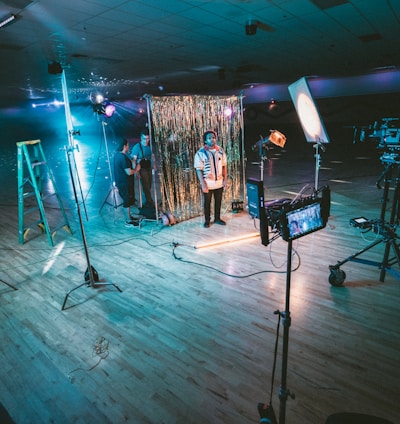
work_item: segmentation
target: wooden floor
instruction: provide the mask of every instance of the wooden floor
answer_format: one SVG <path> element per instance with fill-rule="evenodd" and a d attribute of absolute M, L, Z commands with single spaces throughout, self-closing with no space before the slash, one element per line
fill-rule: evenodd
<path fill-rule="evenodd" d="M 10 170 L 0 211 L 1 234 L 0 301 L 1 329 L 0 401 L 15 423 L 82 423 L 249 424 L 258 422 L 257 402 L 269 400 L 278 316 L 273 311 L 284 311 L 287 292 L 287 243 L 280 238 L 267 246 L 261 245 L 258 233 L 258 221 L 250 218 L 246 211 L 233 214 L 229 208 L 224 212 L 227 227 L 203 228 L 201 217 L 169 227 L 145 221 L 141 228 L 124 228 L 121 207 L 116 210 L 108 206 L 98 213 L 108 186 L 90 194 L 88 201 L 88 221 L 84 220 L 90 260 L 102 282 L 112 283 L 95 289 L 83 283 L 87 263 L 76 211 L 70 197 L 66 201 L 73 235 L 61 230 L 55 234 L 55 246 L 51 249 L 46 237 L 33 229 L 26 244 L 18 244 L 18 230 L 15 163 L 2 163 L 3 170 Z M 326 228 L 295 241 L 293 247 L 290 299 L 291 323 L 286 387 L 296 396 L 287 400 L 285 414 L 287 424 L 323 424 L 330 414 L 347 411 L 375 415 L 399 424 L 400 366 L 400 282 L 390 274 L 380 283 L 378 267 L 350 262 L 342 266 L 347 276 L 342 287 L 332 287 L 328 282 L 329 266 L 369 244 L 377 236 L 372 233 L 363 234 L 349 225 L 349 219 L 361 215 L 371 219 L 379 217 L 382 192 L 375 185 L 381 169 L 378 156 L 350 146 L 349 150 L 328 151 L 324 156 L 319 174 L 320 185 L 328 183 L 332 190 L 331 216 Z M 314 185 L 314 161 L 312 149 L 280 156 L 265 165 L 266 198 L 294 197 L 306 183 Z M 279 392 L 282 360 L 282 328 L 281 324 L 272 404 L 277 414 L 280 408 Z M 379 262 L 383 256 L 384 242 L 362 256 Z M 259 167 L 249 162 L 247 174 L 257 178 Z M 59 213 L 55 208 L 50 217 L 56 221 Z M 77 287 L 69 294 L 64 311 L 62 306 L 68 292 Z M 70 190 L 67 179 L 63 190 Z M 213 246 L 201 247 L 208 243 L 218 243 Z"/>

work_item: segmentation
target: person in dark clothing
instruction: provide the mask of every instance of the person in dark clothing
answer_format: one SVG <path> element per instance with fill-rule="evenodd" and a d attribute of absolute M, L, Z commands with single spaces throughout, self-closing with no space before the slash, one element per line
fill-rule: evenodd
<path fill-rule="evenodd" d="M 143 197 L 142 206 L 154 207 L 154 202 L 151 193 L 152 182 L 153 176 L 152 176 L 155 163 L 154 156 L 150 144 L 150 137 L 147 130 L 143 130 L 140 134 L 140 141 L 133 147 L 132 152 L 132 158 L 134 166 L 140 164 L 141 168 L 138 175 L 140 179 L 143 193 Z"/>
<path fill-rule="evenodd" d="M 130 212 L 130 207 L 134 205 L 136 200 L 135 197 L 135 189 L 134 185 L 135 183 L 134 176 L 140 169 L 140 164 L 137 164 L 135 168 L 134 168 L 131 160 L 128 155 L 129 148 L 129 144 L 128 140 L 124 139 L 119 144 L 117 148 L 117 152 L 114 157 L 114 170 L 115 184 L 123 201 L 123 205 L 125 217 L 125 226 L 128 227 L 138 226 L 140 224 L 132 218 Z"/>

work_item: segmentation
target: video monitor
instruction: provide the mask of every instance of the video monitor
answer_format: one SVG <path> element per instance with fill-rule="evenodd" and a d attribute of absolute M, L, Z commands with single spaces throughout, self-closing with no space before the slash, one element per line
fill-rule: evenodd
<path fill-rule="evenodd" d="M 329 138 L 317 107 L 310 90 L 307 78 L 303 77 L 297 81 L 288 86 L 288 89 L 293 102 L 303 130 L 306 138 L 307 142 L 318 143 L 329 143 Z"/>
<path fill-rule="evenodd" d="M 322 203 L 322 199 L 318 199 L 311 200 L 311 203 L 304 205 L 295 209 L 290 208 L 282 213 L 281 218 L 281 224 L 282 238 L 286 241 L 294 240 L 301 237 L 326 227 L 326 215 L 323 210 Z"/>
<path fill-rule="evenodd" d="M 264 198 L 264 191 L 263 182 L 259 180 L 248 178 L 246 184 L 247 190 L 248 208 L 249 214 L 254 218 L 258 218 L 260 221 L 260 235 L 262 244 L 266 246 L 269 244 L 269 237 L 268 222 L 266 218 Z"/>
<path fill-rule="evenodd" d="M 260 219 L 261 211 L 264 207 L 264 190 L 262 181 L 249 178 L 246 183 L 248 204 L 248 209 L 249 213 L 252 217 Z"/>

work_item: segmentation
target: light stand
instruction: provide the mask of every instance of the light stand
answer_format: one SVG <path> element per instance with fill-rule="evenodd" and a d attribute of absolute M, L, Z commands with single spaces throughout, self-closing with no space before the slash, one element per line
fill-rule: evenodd
<path fill-rule="evenodd" d="M 268 157 L 266 153 L 264 153 L 264 150 L 268 151 L 268 146 L 264 146 L 268 143 L 268 138 L 266 142 L 265 139 L 264 140 L 260 140 L 259 152 L 260 164 L 260 179 L 263 183 L 264 181 L 264 161 L 268 160 Z"/>
<path fill-rule="evenodd" d="M 279 424 L 285 424 L 286 420 L 286 402 L 289 395 L 293 400 L 296 396 L 288 390 L 286 385 L 287 377 L 288 350 L 289 342 L 289 330 L 291 323 L 290 311 L 289 307 L 290 299 L 291 267 L 292 263 L 292 242 L 291 239 L 288 243 L 287 258 L 286 285 L 286 290 L 285 311 L 280 313 L 282 318 L 283 332 L 282 364 L 281 373 L 281 384 L 279 390 L 280 407 L 279 412 Z"/>
<path fill-rule="evenodd" d="M 289 339 L 289 329 L 291 325 L 290 306 L 290 292 L 292 265 L 292 241 L 311 233 L 319 230 L 325 227 L 328 219 L 330 207 L 330 191 L 328 187 L 322 188 L 322 197 L 317 197 L 318 192 L 306 198 L 290 202 L 282 202 L 281 205 L 273 205 L 268 208 L 264 208 L 265 212 L 264 217 L 260 214 L 260 228 L 262 225 L 262 221 L 265 220 L 267 225 L 271 226 L 272 231 L 278 233 L 284 240 L 288 242 L 287 253 L 286 286 L 285 308 L 284 312 L 276 311 L 282 319 L 283 327 L 283 343 L 282 354 L 281 383 L 279 391 L 280 406 L 279 415 L 279 424 L 286 424 L 286 403 L 289 396 L 294 399 L 295 395 L 289 391 L 286 385 L 287 377 L 287 371 Z M 272 424 L 277 424 L 273 410 L 272 405 L 258 403 L 258 410 L 261 418 L 260 422 L 264 422 Z M 272 376 L 272 382 L 273 384 L 275 366 L 276 352 L 275 348 L 274 364 Z M 279 334 L 279 322 L 278 320 L 277 338 Z M 275 236 L 271 241 L 275 240 Z"/>
<path fill-rule="evenodd" d="M 254 151 L 258 150 L 259 162 L 254 162 L 254 164 L 259 163 L 260 171 L 260 181 L 264 182 L 264 162 L 265 160 L 269 160 L 267 154 L 264 152 L 268 151 L 268 146 L 270 142 L 268 137 L 264 138 L 260 135 L 260 140 L 259 140 L 253 145 L 252 150 Z"/>
<path fill-rule="evenodd" d="M 241 145 L 242 167 L 242 174 L 243 196 L 243 200 L 245 201 L 247 197 L 246 186 L 245 182 L 246 180 L 246 172 L 247 158 L 245 152 L 245 141 L 244 118 L 244 113 L 243 100 L 244 98 L 243 91 L 241 91 L 239 96 L 240 108 L 240 117 L 241 139 Z"/>
<path fill-rule="evenodd" d="M 147 112 L 148 124 L 148 128 L 150 140 L 149 142 L 151 151 L 151 161 L 153 162 L 154 155 L 153 154 L 153 145 L 152 128 L 151 117 L 150 100 L 151 96 L 146 94 L 143 96 L 146 100 Z M 155 177 L 155 163 L 153 163 L 152 170 L 152 176 L 153 192 L 155 208 L 155 213 L 157 225 L 159 223 L 160 219 L 158 211 L 158 204 L 157 191 Z M 141 194 L 141 181 L 139 184 L 139 189 Z"/>
<path fill-rule="evenodd" d="M 109 170 L 109 174 L 111 185 L 111 187 L 106 197 L 103 202 L 99 212 L 101 213 L 103 208 L 107 204 L 113 207 L 114 211 L 120 207 L 124 203 L 122 202 L 118 203 L 118 190 L 115 184 L 112 171 L 110 157 L 109 153 L 108 144 L 105 128 L 107 124 L 103 119 L 102 122 L 102 127 L 105 144 L 107 158 Z"/>
<path fill-rule="evenodd" d="M 260 417 L 260 422 L 263 422 L 273 424 L 286 424 L 286 403 L 289 396 L 294 399 L 295 395 L 288 390 L 286 385 L 287 379 L 287 371 L 289 339 L 289 329 L 291 324 L 290 307 L 290 291 L 291 277 L 292 255 L 292 240 L 288 241 L 287 259 L 286 284 L 285 311 L 274 311 L 274 314 L 278 314 L 277 336 L 275 346 L 274 360 L 272 374 L 271 390 L 269 404 L 265 403 L 258 403 L 258 410 Z M 274 382 L 276 360 L 279 331 L 279 325 L 282 317 L 283 331 L 282 366 L 281 367 L 281 384 L 279 388 L 279 398 L 280 402 L 279 415 L 279 420 L 276 419 L 275 413 L 272 404 L 272 394 Z"/>
<path fill-rule="evenodd" d="M 75 159 L 74 150 L 78 149 L 78 145 L 74 146 L 74 141 L 73 137 L 78 133 L 73 128 L 68 96 L 68 92 L 66 82 L 65 71 L 62 69 L 61 77 L 65 111 L 66 121 L 68 133 L 69 146 L 64 148 L 67 154 L 67 158 L 72 186 L 77 209 L 81 232 L 87 265 L 87 269 L 84 275 L 85 282 L 67 292 L 62 307 L 64 311 L 66 303 L 71 292 L 85 285 L 94 288 L 107 285 L 113 285 L 119 292 L 123 292 L 116 284 L 103 282 L 99 283 L 98 275 L 95 269 L 91 266 L 89 255 L 83 221 L 78 197 L 76 188 L 75 177 L 80 185 L 79 180 L 80 182 L 78 170 Z M 74 165 L 75 171 L 75 176 L 73 171 L 72 165 Z M 85 206 L 84 199 L 83 204 Z M 81 192 L 82 199 L 83 197 Z"/>
<path fill-rule="evenodd" d="M 96 270 L 92 266 L 90 262 L 89 254 L 88 250 L 87 243 L 79 201 L 76 188 L 75 180 L 72 168 L 72 163 L 75 163 L 74 149 L 77 149 L 77 147 L 69 147 L 65 146 L 65 150 L 67 154 L 67 158 L 69 167 L 70 176 L 73 188 L 74 197 L 76 204 L 80 227 L 81 231 L 85 254 L 87 265 L 87 269 L 85 273 L 85 282 L 81 284 L 67 292 L 62 306 L 62 310 L 64 310 L 67 301 L 70 293 L 81 287 L 85 285 L 93 288 L 97 288 L 101 286 L 112 285 L 120 292 L 123 292 L 116 284 L 103 282 L 99 283 L 98 276 Z"/>
<path fill-rule="evenodd" d="M 274 145 L 283 148 L 286 143 L 286 136 L 280 132 L 276 130 L 270 130 L 270 135 L 264 138 L 260 135 L 260 140 L 253 145 L 253 150 L 257 149 L 259 150 L 260 164 L 260 180 L 264 183 L 264 161 L 269 160 L 268 155 L 263 151 L 268 152 L 269 146 Z"/>
<path fill-rule="evenodd" d="M 323 144 L 319 142 L 315 142 L 317 143 L 313 146 L 315 150 L 315 178 L 314 191 L 316 192 L 318 191 L 319 183 L 319 176 L 320 164 L 321 156 L 319 152 L 320 147 L 322 151 L 325 152 L 326 150 Z"/>

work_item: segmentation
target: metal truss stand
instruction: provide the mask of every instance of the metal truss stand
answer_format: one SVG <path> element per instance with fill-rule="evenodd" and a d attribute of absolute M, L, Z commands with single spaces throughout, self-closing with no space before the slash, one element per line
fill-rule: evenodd
<path fill-rule="evenodd" d="M 380 271 L 380 281 L 384 282 L 387 271 L 397 279 L 400 280 L 400 273 L 391 267 L 396 264 L 400 268 L 400 249 L 397 241 L 399 238 L 396 233 L 397 227 L 399 223 L 399 196 L 400 192 L 399 165 L 398 161 L 391 160 L 391 156 L 383 155 L 381 159 L 386 165 L 384 170 L 377 181 L 377 187 L 381 189 L 380 182 L 384 179 L 383 195 L 380 219 L 369 221 L 362 224 L 362 228 L 372 230 L 379 236 L 375 241 L 359 251 L 334 265 L 329 266 L 330 271 L 329 282 L 332 285 L 337 287 L 342 285 L 346 277 L 346 273 L 340 269 L 342 265 L 350 261 L 377 267 Z M 381 262 L 358 258 L 363 254 L 378 245 L 384 243 L 385 247 L 382 260 Z M 391 213 L 389 222 L 385 222 L 386 209 L 390 185 L 392 182 L 393 176 L 395 180 Z M 394 171 L 396 171 L 396 175 L 394 176 Z M 392 251 L 393 256 L 390 256 Z"/>

